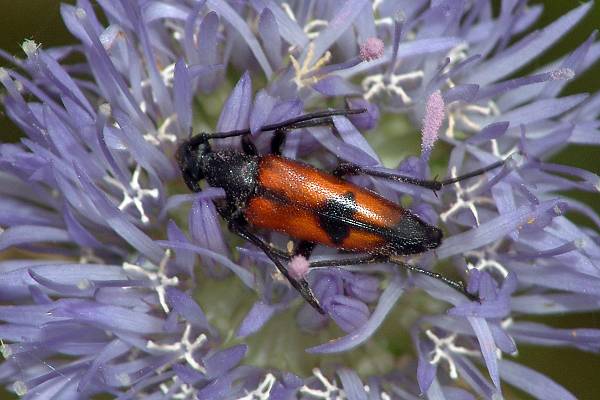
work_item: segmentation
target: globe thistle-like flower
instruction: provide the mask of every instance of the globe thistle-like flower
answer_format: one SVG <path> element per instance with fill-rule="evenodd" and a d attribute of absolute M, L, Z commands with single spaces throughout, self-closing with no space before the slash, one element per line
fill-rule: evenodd
<path fill-rule="evenodd" d="M 591 9 L 585 3 L 537 32 L 529 29 L 543 10 L 524 1 L 504 1 L 496 17 L 491 2 L 350 0 L 325 2 L 101 1 L 97 7 L 83 0 L 62 6 L 62 17 L 79 44 L 49 49 L 30 41 L 23 42 L 24 59 L 9 58 L 15 67 L 0 70 L 2 109 L 22 131 L 22 142 L 0 144 L 0 336 L 5 360 L 0 366 L 0 382 L 24 398 L 89 398 L 101 392 L 117 398 L 232 399 L 346 398 L 350 399 L 433 398 L 501 398 L 504 382 L 539 398 L 575 398 L 564 387 L 518 361 L 518 345 L 567 346 L 590 352 L 600 352 L 600 331 L 593 329 L 560 329 L 529 321 L 527 316 L 599 310 L 600 306 L 600 241 L 597 231 L 575 225 L 564 214 L 568 211 L 583 214 L 600 228 L 600 218 L 591 207 L 563 195 L 568 190 L 600 192 L 600 177 L 592 172 L 547 161 L 548 157 L 571 144 L 599 145 L 600 95 L 560 95 L 567 81 L 584 71 L 600 57 L 595 32 L 571 53 L 525 77 L 515 74 L 563 36 Z M 322 169 L 331 169 L 341 160 L 372 170 L 394 172 L 425 180 L 440 172 L 452 178 L 508 158 L 503 167 L 438 191 L 372 177 L 352 177 L 353 181 L 398 202 L 410 196 L 409 208 L 422 219 L 445 230 L 443 245 L 406 262 L 459 274 L 481 301 L 471 301 L 438 281 L 385 264 L 310 270 L 307 263 L 337 257 L 335 249 L 317 248 L 309 260 L 296 256 L 288 266 L 295 276 L 305 276 L 327 313 L 323 316 L 303 302 L 261 251 L 224 230 L 213 202 L 224 193 L 211 187 L 192 195 L 183 186 L 173 157 L 178 142 L 199 131 L 225 131 L 249 128 L 259 152 L 268 152 L 270 134 L 259 128 L 335 103 L 367 110 L 364 114 L 333 118 L 333 126 L 313 127 L 289 134 L 283 153 L 287 158 L 309 158 Z M 406 148 L 391 148 L 400 130 L 406 130 L 403 146 L 421 142 L 421 154 L 399 160 Z M 449 153 L 446 170 L 432 172 L 440 157 L 434 149 L 442 143 Z M 285 249 L 289 238 L 269 233 L 271 243 Z M 239 140 L 221 140 L 213 146 L 239 149 Z M 398 311 L 397 302 L 402 297 L 412 308 Z M 378 331 L 384 320 L 395 328 Z M 347 355 L 332 362 L 333 352 Z"/>

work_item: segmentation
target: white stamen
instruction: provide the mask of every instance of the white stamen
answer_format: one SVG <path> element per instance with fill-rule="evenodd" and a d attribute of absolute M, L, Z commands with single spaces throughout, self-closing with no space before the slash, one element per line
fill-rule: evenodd
<path fill-rule="evenodd" d="M 318 368 L 314 368 L 312 371 L 314 376 L 320 381 L 320 383 L 324 386 L 325 390 L 321 390 L 313 389 L 305 385 L 300 388 L 300 392 L 307 395 L 312 396 L 319 399 L 338 400 L 346 399 L 345 393 L 342 388 L 337 387 L 335 380 L 331 382 L 326 378 Z"/>
<path fill-rule="evenodd" d="M 85 290 L 90 288 L 91 286 L 91 282 L 87 279 L 81 279 L 77 284 L 77 288 L 81 290 Z"/>
<path fill-rule="evenodd" d="M 172 86 L 173 78 L 174 80 L 174 75 L 175 63 L 171 63 L 164 68 L 160 72 L 161 77 L 166 86 Z M 141 82 L 141 87 L 145 87 L 149 86 L 151 82 L 150 78 L 149 78 L 142 81 Z"/>
<path fill-rule="evenodd" d="M 394 19 L 391 17 L 385 17 L 383 18 L 375 18 L 375 23 L 376 27 L 385 26 L 393 26 L 394 24 Z M 373 15 L 377 15 L 380 7 L 384 0 L 375 0 L 372 5 Z M 400 18 L 398 19 L 404 19 L 402 18 L 398 17 Z"/>
<path fill-rule="evenodd" d="M 172 379 L 172 384 L 170 388 L 166 383 L 162 383 L 158 386 L 164 395 L 169 394 L 169 399 L 183 400 L 193 398 L 195 398 L 197 391 L 194 387 L 179 381 L 181 380 L 175 375 Z M 174 388 L 178 390 L 174 392 L 170 392 Z"/>
<path fill-rule="evenodd" d="M 449 216 L 454 214 L 462 209 L 469 209 L 473 215 L 477 226 L 480 226 L 479 215 L 475 204 L 494 204 L 490 198 L 484 197 L 478 197 L 468 198 L 468 194 L 472 192 L 482 185 L 484 181 L 480 180 L 473 185 L 464 189 L 461 187 L 460 182 L 455 182 L 456 192 L 455 190 L 457 201 L 447 210 L 439 215 L 442 221 L 446 222 Z M 456 166 L 451 168 L 451 177 L 456 179 L 457 175 Z"/>
<path fill-rule="evenodd" d="M 157 134 L 152 133 L 148 133 L 143 136 L 145 140 L 154 145 L 157 146 L 166 141 L 174 143 L 178 140 L 176 134 L 168 133 L 168 128 L 175 123 L 176 119 L 176 115 L 174 114 L 165 119 L 156 132 Z"/>
<path fill-rule="evenodd" d="M 125 271 L 137 273 L 146 277 L 155 284 L 154 288 L 157 293 L 160 304 L 164 312 L 168 314 L 171 311 L 166 302 L 166 286 L 176 286 L 179 284 L 179 280 L 177 276 L 168 277 L 166 273 L 166 267 L 171 254 L 171 250 L 167 249 L 159 265 L 157 272 L 152 272 L 137 265 L 124 262 L 123 267 Z"/>
<path fill-rule="evenodd" d="M 487 106 L 483 106 L 475 104 L 466 104 L 462 102 L 453 102 L 448 105 L 448 117 L 449 123 L 445 133 L 448 138 L 455 138 L 455 128 L 458 122 L 460 125 L 460 129 L 473 133 L 479 132 L 482 128 L 482 126 L 471 119 L 467 113 L 477 114 L 483 116 L 493 116 L 500 115 L 500 110 L 494 102 L 490 100 L 487 102 Z M 446 82 L 449 87 L 455 87 L 454 83 L 448 78 Z"/>
<path fill-rule="evenodd" d="M 328 27 L 328 21 L 318 19 L 314 19 L 309 22 L 304 26 L 303 30 L 307 36 L 309 40 L 314 40 L 319 36 L 321 31 Z"/>
<path fill-rule="evenodd" d="M 79 263 L 82 264 L 95 263 L 102 264 L 106 264 L 105 260 L 104 260 L 96 255 L 95 254 L 92 248 L 86 247 L 82 247 L 81 249 L 81 253 L 79 259 Z"/>
<path fill-rule="evenodd" d="M 313 19 L 305 24 L 303 28 L 303 32 L 305 33 L 307 38 L 311 41 L 315 39 L 320 35 L 321 31 L 327 28 L 329 22 L 327 20 L 317 19 Z M 297 22 L 294 11 L 289 4 L 284 2 L 281 5 L 282 8 L 287 15 L 292 21 Z"/>
<path fill-rule="evenodd" d="M 198 336 L 194 341 L 190 341 L 191 329 L 191 324 L 186 324 L 181 340 L 172 344 L 159 344 L 149 339 L 146 345 L 149 350 L 157 350 L 167 352 L 180 353 L 178 360 L 184 359 L 191 367 L 200 372 L 205 373 L 206 371 L 202 365 L 194 359 L 193 354 L 196 350 L 200 349 L 207 340 L 207 336 L 203 333 Z"/>
<path fill-rule="evenodd" d="M 365 93 L 363 97 L 367 100 L 383 92 L 389 95 L 396 95 L 402 100 L 404 104 L 408 104 L 412 103 L 411 97 L 406 93 L 401 84 L 405 82 L 409 82 L 422 79 L 424 75 L 423 71 L 418 70 L 402 74 L 391 74 L 388 79 L 387 75 L 381 74 L 377 74 L 368 76 L 361 82 L 362 88 Z"/>
<path fill-rule="evenodd" d="M 374 11 L 378 10 L 381 5 L 383 4 L 384 0 L 374 0 L 372 4 L 372 10 Z"/>
<path fill-rule="evenodd" d="M 270 373 L 268 373 L 263 381 L 259 385 L 256 389 L 248 393 L 244 396 L 237 399 L 239 400 L 268 400 L 270 397 L 270 393 L 274 384 L 276 380 L 275 376 Z"/>
<path fill-rule="evenodd" d="M 118 25 L 110 25 L 99 35 L 99 40 L 106 51 L 110 51 L 115 44 L 116 44 L 118 39 L 124 39 L 125 33 L 122 28 Z"/>
<path fill-rule="evenodd" d="M 22 380 L 18 380 L 14 382 L 13 386 L 12 386 L 15 393 L 20 397 L 21 397 L 27 394 L 28 390 L 26 385 L 25 382 L 21 381 Z"/>
<path fill-rule="evenodd" d="M 289 4 L 284 2 L 284 3 L 281 4 L 281 7 L 288 16 L 292 21 L 297 22 L 295 15 Z"/>
<path fill-rule="evenodd" d="M 75 14 L 78 19 L 82 19 L 86 18 L 87 15 L 85 10 L 82 8 L 77 8 L 75 12 Z"/>
<path fill-rule="evenodd" d="M 450 67 L 463 60 L 467 58 L 468 54 L 469 46 L 467 42 L 461 42 L 456 46 L 451 49 L 448 53 L 446 57 L 450 59 L 450 63 L 446 66 L 445 71 L 449 71 Z"/>
<path fill-rule="evenodd" d="M 379 394 L 380 399 L 383 400 L 391 400 L 391 398 L 386 392 L 382 391 Z M 363 388 L 364 389 L 366 393 L 370 393 L 371 390 L 369 386 L 368 385 L 364 385 Z"/>
<path fill-rule="evenodd" d="M 425 332 L 428 337 L 433 343 L 435 347 L 429 354 L 430 358 L 429 362 L 434 365 L 438 364 L 442 360 L 446 360 L 449 367 L 449 377 L 454 380 L 458 378 L 456 366 L 452 357 L 452 353 L 473 356 L 478 356 L 479 352 L 455 345 L 454 342 L 457 337 L 456 333 L 444 338 L 440 338 L 434 334 L 431 330 L 426 330 Z"/>
<path fill-rule="evenodd" d="M 2 339 L 0 339 L 0 352 L 4 358 L 8 360 L 12 355 L 13 352 L 11 346 L 4 343 Z"/>
<path fill-rule="evenodd" d="M 331 53 L 328 51 L 320 58 L 313 63 L 314 57 L 314 42 L 309 42 L 306 55 L 301 65 L 293 55 L 290 55 L 290 60 L 295 72 L 295 76 L 293 80 L 298 89 L 311 85 L 319 81 L 319 77 L 313 76 L 306 77 L 306 75 L 314 73 L 330 61 L 331 57 Z"/>
<path fill-rule="evenodd" d="M 180 41 L 184 38 L 185 33 L 182 24 L 177 23 L 175 20 L 167 19 L 165 21 L 164 19 L 164 24 L 165 28 L 170 29 L 172 32 L 172 36 L 175 40 Z M 194 33 L 194 40 L 196 43 L 196 33 Z"/>
<path fill-rule="evenodd" d="M 141 167 L 138 163 L 132 175 L 132 178 L 129 184 L 129 188 L 124 187 L 121 182 L 111 177 L 105 177 L 105 180 L 119 188 L 123 193 L 123 199 L 118 207 L 121 211 L 125 210 L 130 204 L 134 204 L 134 205 L 140 214 L 140 219 L 143 224 L 148 224 L 149 219 L 145 212 L 142 200 L 146 196 L 157 200 L 159 196 L 159 192 L 157 188 L 151 189 L 142 189 L 139 181 L 141 172 Z"/>
<path fill-rule="evenodd" d="M 109 117 L 111 114 L 111 107 L 109 103 L 104 103 L 99 106 L 99 112 L 106 117 Z"/>
<path fill-rule="evenodd" d="M 131 379 L 128 374 L 123 372 L 124 373 L 119 373 L 116 377 L 119 382 L 124 386 L 128 386 L 131 385 Z"/>
<path fill-rule="evenodd" d="M 478 251 L 473 251 L 465 253 L 466 257 L 471 258 L 476 258 L 477 262 L 474 264 L 468 261 L 467 266 L 468 270 L 475 269 L 482 271 L 487 269 L 489 270 L 496 271 L 504 277 L 508 276 L 508 270 L 499 262 L 494 259 L 487 258 L 484 252 Z"/>

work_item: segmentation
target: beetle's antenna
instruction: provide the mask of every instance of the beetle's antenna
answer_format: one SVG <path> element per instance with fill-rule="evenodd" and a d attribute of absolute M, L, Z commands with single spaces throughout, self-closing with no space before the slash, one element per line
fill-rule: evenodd
<path fill-rule="evenodd" d="M 302 115 L 277 123 L 265 125 L 259 129 L 263 132 L 281 130 L 291 130 L 314 126 L 327 125 L 333 124 L 332 116 L 344 116 L 365 113 L 366 109 L 360 108 L 362 109 L 337 109 L 314 112 Z M 236 130 L 224 132 L 219 132 L 204 134 L 206 140 L 211 139 L 219 139 L 247 135 L 251 133 L 250 129 L 242 129 L 240 130 Z"/>
<path fill-rule="evenodd" d="M 484 173 L 502 166 L 511 158 L 510 156 L 505 159 L 498 161 L 494 163 L 481 168 L 470 172 L 463 175 L 439 181 L 441 187 L 468 179 L 474 177 L 484 174 Z"/>
<path fill-rule="evenodd" d="M 389 263 L 390 262 L 403 267 L 410 271 L 423 274 L 432 278 L 440 281 L 459 292 L 466 296 L 469 300 L 474 301 L 480 301 L 480 298 L 478 296 L 468 292 L 462 282 L 452 280 L 448 278 L 441 274 L 430 271 L 411 264 L 406 263 L 397 257 L 393 256 L 388 259 Z"/>

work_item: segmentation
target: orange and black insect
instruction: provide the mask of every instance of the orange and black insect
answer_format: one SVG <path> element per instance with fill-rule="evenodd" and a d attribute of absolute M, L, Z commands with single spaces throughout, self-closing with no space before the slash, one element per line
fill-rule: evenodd
<path fill-rule="evenodd" d="M 400 261 L 395 256 L 418 254 L 439 246 L 443 235 L 440 229 L 425 222 L 407 210 L 373 192 L 343 179 L 345 175 L 365 174 L 422 186 L 436 191 L 448 184 L 479 175 L 502 165 L 502 161 L 459 177 L 441 181 L 428 181 L 400 175 L 364 169 L 357 165 L 342 162 L 331 174 L 299 161 L 280 156 L 287 132 L 296 129 L 320 125 L 333 125 L 332 116 L 356 114 L 366 111 L 346 109 L 315 112 L 263 127 L 261 131 L 274 131 L 270 155 L 259 155 L 249 136 L 249 130 L 199 134 L 182 143 L 177 150 L 176 157 L 185 183 L 194 193 L 201 190 L 199 182 L 205 179 L 210 186 L 224 188 L 226 198 L 215 201 L 218 212 L 228 222 L 230 230 L 260 248 L 274 263 L 278 269 L 311 305 L 320 312 L 324 312 L 305 279 L 292 277 L 283 263 L 298 253 L 308 258 L 316 245 L 324 245 L 360 255 L 349 258 L 312 262 L 310 267 L 326 267 L 381 262 L 391 262 L 442 281 L 473 299 L 460 282 L 453 281 L 443 276 Z M 288 235 L 299 242 L 292 254 L 272 246 L 257 233 L 261 230 L 277 231 Z M 241 136 L 243 152 L 228 150 L 212 150 L 209 140 Z"/>

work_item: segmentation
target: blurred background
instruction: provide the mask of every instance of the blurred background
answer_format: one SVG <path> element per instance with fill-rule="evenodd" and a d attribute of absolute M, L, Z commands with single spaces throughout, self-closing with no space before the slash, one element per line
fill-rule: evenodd
<path fill-rule="evenodd" d="M 31 39 L 47 48 L 75 42 L 66 29 L 60 17 L 60 0 L 0 0 L 0 49 L 23 58 L 20 46 L 24 39 Z M 518 358 L 519 362 L 545 374 L 564 386 L 580 399 L 599 399 L 598 375 L 600 371 L 600 356 L 571 349 L 541 347 L 520 345 Z M 597 1 L 592 10 L 578 26 L 532 65 L 519 72 L 518 76 L 534 70 L 572 50 L 587 38 L 591 32 L 600 28 L 600 1 Z M 553 162 L 584 168 L 600 174 L 600 147 L 574 146 L 553 157 Z M 541 317 L 536 321 L 560 328 L 593 328 L 600 329 L 600 313 L 586 313 L 580 315 Z M 535 27 L 540 29 L 582 2 L 575 0 L 543 0 L 530 2 L 544 5 L 545 11 Z M 600 89 L 600 63 L 596 63 L 592 68 L 569 84 L 564 94 L 584 92 L 594 93 Z M 19 138 L 19 129 L 7 119 L 0 106 L 0 142 L 15 141 Z M 594 207 L 600 214 L 600 194 L 574 192 L 569 195 Z M 572 220 L 580 224 L 593 227 L 592 223 L 577 215 L 571 215 Z M 0 388 L 0 399 L 9 399 L 15 396 Z M 0 60 L 0 66 L 9 66 L 5 60 Z M 527 398 L 525 394 L 519 393 L 521 398 Z"/>

